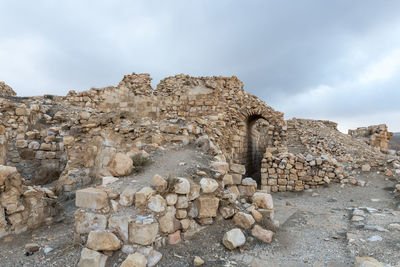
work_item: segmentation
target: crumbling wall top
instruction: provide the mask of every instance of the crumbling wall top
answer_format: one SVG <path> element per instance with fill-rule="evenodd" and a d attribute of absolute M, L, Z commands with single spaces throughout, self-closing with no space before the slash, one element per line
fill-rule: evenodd
<path fill-rule="evenodd" d="M 174 76 L 168 77 L 160 81 L 154 94 L 164 96 L 174 95 L 193 94 L 206 94 L 211 93 L 216 90 L 222 91 L 223 90 L 243 90 L 243 83 L 236 76 L 228 77 L 217 76 L 207 77 L 192 77 L 188 75 L 180 74 Z"/>
<path fill-rule="evenodd" d="M 16 96 L 16 92 L 8 85 L 4 82 L 0 81 L 0 96 Z"/>

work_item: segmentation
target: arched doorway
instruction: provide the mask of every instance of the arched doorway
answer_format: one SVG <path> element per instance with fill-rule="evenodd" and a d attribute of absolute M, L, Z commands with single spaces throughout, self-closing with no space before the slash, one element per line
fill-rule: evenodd
<path fill-rule="evenodd" d="M 255 114 L 248 117 L 246 121 L 246 138 L 247 144 L 245 165 L 246 167 L 246 177 L 251 177 L 257 181 L 258 185 L 261 185 L 261 163 L 265 150 L 268 145 L 268 122 L 263 116 Z"/>

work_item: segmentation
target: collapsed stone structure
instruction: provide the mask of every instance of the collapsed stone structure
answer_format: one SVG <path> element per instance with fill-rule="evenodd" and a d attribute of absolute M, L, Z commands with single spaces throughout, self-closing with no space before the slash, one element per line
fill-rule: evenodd
<path fill-rule="evenodd" d="M 0 97 L 15 96 L 16 96 L 16 92 L 9 86 L 5 83 L 1 81 L 0 82 Z"/>
<path fill-rule="evenodd" d="M 363 140 L 368 144 L 372 146 L 380 149 L 386 151 L 389 149 L 389 141 L 393 134 L 392 132 L 389 132 L 387 127 L 384 123 L 380 125 L 374 125 L 366 127 L 360 127 L 354 130 L 350 130 L 349 129 L 348 134 L 356 138 L 362 139 Z"/>
<path fill-rule="evenodd" d="M 59 210 L 53 192 L 60 196 L 76 195 L 75 231 L 76 241 L 86 245 L 82 253 L 81 267 L 96 263 L 104 265 L 107 257 L 100 252 L 122 249 L 133 252 L 132 245 L 141 246 L 173 244 L 185 236 L 189 236 L 205 225 L 213 223 L 216 218 L 231 219 L 240 228 L 247 230 L 252 229 L 251 234 L 264 242 L 271 242 L 273 233 L 259 226 L 266 219 L 273 222 L 273 206 L 270 192 L 285 191 L 301 191 L 334 181 L 342 183 L 352 182 L 351 172 L 361 170 L 366 165 L 373 168 L 385 168 L 388 163 L 397 166 L 397 160 L 387 161 L 386 155 L 381 153 L 390 134 L 385 127 L 371 128 L 370 148 L 364 141 L 365 135 L 352 132 L 349 136 L 340 133 L 335 122 L 298 119 L 284 121 L 283 114 L 274 110 L 259 99 L 243 90 L 243 83 L 235 77 L 193 77 L 182 75 L 164 78 L 153 91 L 149 74 L 126 75 L 116 87 L 95 88 L 82 92 L 70 91 L 66 97 L 47 95 L 43 97 L 12 98 L 13 93 L 3 85 L 2 90 L 7 97 L 0 97 L 0 165 L 8 165 L 13 174 L 6 181 L 16 180 L 18 185 L 12 208 L 5 202 L 1 203 L 0 218 L 4 208 L 6 225 L 4 233 L 17 232 L 35 227 L 44 222 L 51 222 Z M 165 177 L 161 174 L 153 177 L 152 188 L 115 190 L 111 185 L 115 178 L 129 176 L 135 166 L 132 159 L 145 156 L 158 149 L 173 144 L 186 145 L 191 143 L 212 156 L 209 174 L 203 173 L 197 177 Z M 244 235 L 235 230 L 223 242 L 229 249 L 238 247 Z M 38 204 L 42 211 L 33 223 L 27 217 Z M 7 196 L 16 190 L 5 182 L 0 197 Z M 14 203 L 28 203 L 33 194 L 36 204 L 19 205 Z M 12 223 L 13 217 L 22 217 L 17 223 Z M 157 254 L 155 250 L 147 251 L 147 256 Z M 36 187 L 45 184 L 52 189 Z M 92 185 L 103 181 L 102 187 Z"/>

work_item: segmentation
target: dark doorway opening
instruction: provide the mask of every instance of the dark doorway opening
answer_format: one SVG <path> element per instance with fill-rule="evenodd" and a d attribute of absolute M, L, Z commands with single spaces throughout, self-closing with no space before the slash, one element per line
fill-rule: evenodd
<path fill-rule="evenodd" d="M 259 186 L 261 185 L 261 162 L 266 148 L 268 144 L 268 122 L 260 115 L 252 115 L 248 117 L 246 124 L 247 130 L 247 139 L 246 164 L 245 162 L 246 170 L 246 177 L 252 177 L 256 181 Z"/>

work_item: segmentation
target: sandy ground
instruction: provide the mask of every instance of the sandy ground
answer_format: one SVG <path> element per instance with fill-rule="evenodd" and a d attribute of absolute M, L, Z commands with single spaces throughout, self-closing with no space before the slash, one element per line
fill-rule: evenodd
<path fill-rule="evenodd" d="M 335 184 L 300 193 L 285 192 L 273 194 L 276 208 L 275 218 L 281 222 L 272 244 L 264 244 L 248 235 L 246 245 L 239 250 L 231 251 L 226 250 L 221 243 L 223 234 L 234 227 L 230 221 L 220 221 L 200 232 L 191 238 L 179 244 L 157 249 L 164 255 L 158 266 L 193 266 L 194 256 L 199 256 L 205 260 L 205 266 L 353 266 L 354 256 L 371 256 L 391 266 L 400 265 L 400 230 L 390 229 L 388 225 L 392 223 L 400 223 L 399 199 L 394 198 L 393 189 L 394 181 L 387 180 L 383 175 L 375 173 L 355 175 L 356 177 L 367 181 L 369 185 L 365 187 Z M 67 215 L 63 222 L 18 235 L 13 235 L 0 239 L 0 266 L 75 266 L 79 259 L 81 247 L 73 243 L 73 225 L 74 199 L 63 202 Z M 123 178 L 114 186 L 121 189 L 128 184 L 139 188 L 149 184 L 154 174 L 182 176 L 195 176 L 196 169 L 206 169 L 207 160 L 202 153 L 190 147 L 159 153 L 154 156 L 152 164 L 140 174 Z M 121 252 L 116 252 L 108 259 L 107 266 L 118 266 L 128 256 Z M 39 251 L 29 256 L 25 255 L 25 243 L 38 243 L 41 247 Z M 355 208 L 363 210 L 365 219 L 360 223 L 351 221 Z M 370 226 L 380 226 L 389 232 L 371 230 Z M 368 238 L 378 234 L 382 241 L 369 241 Z M 47 254 L 43 253 L 46 246 L 54 249 Z"/>

